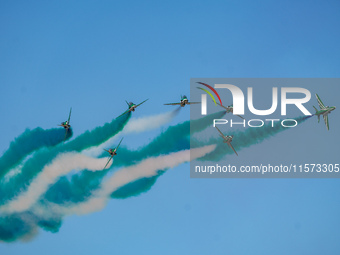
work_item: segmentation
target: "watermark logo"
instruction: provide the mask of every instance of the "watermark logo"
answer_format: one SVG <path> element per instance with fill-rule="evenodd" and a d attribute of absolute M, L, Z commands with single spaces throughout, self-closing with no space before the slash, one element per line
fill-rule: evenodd
<path fill-rule="evenodd" d="M 206 115 L 207 113 L 207 98 L 206 94 L 202 94 L 201 97 L 201 113 L 202 115 Z M 198 83 L 205 86 L 211 90 L 217 97 L 220 103 L 220 105 L 223 105 L 220 97 L 216 90 L 211 86 L 205 83 L 200 82 L 196 82 Z M 212 99 L 215 104 L 216 105 L 217 105 L 216 101 L 214 97 L 211 92 L 206 89 L 199 87 L 197 87 L 197 88 L 202 90 L 208 94 Z"/>
<path fill-rule="evenodd" d="M 327 149 L 331 140 L 337 145 L 335 140 L 323 139 L 324 135 L 336 134 L 336 129 L 330 129 L 330 125 L 337 125 L 333 121 L 334 116 L 329 120 L 330 113 L 337 110 L 335 106 L 328 106 L 322 102 L 334 102 L 340 79 L 298 78 L 190 78 L 190 92 L 191 100 L 198 102 L 202 105 L 190 107 L 190 149 L 209 150 L 203 157 L 197 158 L 191 156 L 190 171 L 190 176 L 194 178 L 333 178 L 340 178 L 339 163 L 336 157 L 331 158 L 326 162 L 313 151 L 313 144 L 321 144 Z M 310 133 L 318 133 L 310 140 Z M 279 135 L 289 129 L 286 135 Z M 321 128 L 315 126 L 320 122 Z M 325 133 L 329 130 L 334 133 Z M 328 148 L 331 153 L 332 148 Z"/>
<path fill-rule="evenodd" d="M 302 104 L 309 102 L 311 95 L 310 91 L 304 88 L 296 87 L 281 87 L 281 115 L 284 116 L 287 114 L 287 105 L 295 105 L 303 114 L 307 116 L 312 115 Z M 234 85 L 230 84 L 216 84 L 213 86 L 217 89 L 226 89 L 230 91 L 233 99 L 232 112 L 235 115 L 244 115 L 245 111 L 245 97 L 243 91 L 238 87 Z M 272 104 L 269 109 L 261 110 L 255 108 L 253 102 L 253 88 L 248 86 L 247 91 L 247 105 L 250 112 L 256 115 L 261 116 L 267 116 L 273 114 L 276 110 L 278 106 L 278 88 L 273 86 L 272 91 Z M 206 94 L 201 94 L 201 115 L 207 115 L 207 98 Z M 207 87 L 215 93 L 219 100 L 222 107 L 223 105 L 220 97 L 216 90 L 211 86 L 202 82 L 198 82 L 198 83 Z M 305 96 L 301 98 L 288 98 L 288 93 L 299 93 Z M 211 92 L 203 88 L 197 87 L 207 93 L 213 100 L 216 106 L 217 102 Z"/>

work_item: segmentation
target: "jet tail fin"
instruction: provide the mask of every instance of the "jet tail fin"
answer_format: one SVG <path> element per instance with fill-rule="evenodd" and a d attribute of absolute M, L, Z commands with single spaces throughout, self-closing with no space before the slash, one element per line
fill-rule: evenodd
<path fill-rule="evenodd" d="M 129 103 L 125 100 L 125 101 L 129 107 Z"/>
<path fill-rule="evenodd" d="M 316 113 L 318 112 L 317 108 L 314 106 L 312 107 L 315 109 Z M 318 116 L 318 124 L 320 121 L 320 115 L 316 115 Z"/>

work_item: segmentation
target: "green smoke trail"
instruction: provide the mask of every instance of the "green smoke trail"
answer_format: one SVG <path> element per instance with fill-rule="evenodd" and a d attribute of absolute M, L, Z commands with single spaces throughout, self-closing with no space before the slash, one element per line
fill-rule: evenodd
<path fill-rule="evenodd" d="M 148 157 L 153 157 L 190 148 L 190 125 L 195 125 L 191 132 L 199 132 L 211 125 L 213 119 L 220 118 L 225 114 L 225 111 L 221 111 L 196 120 L 188 121 L 170 127 L 159 135 L 149 144 L 137 150 L 129 150 L 122 145 L 117 152 L 119 154 L 114 157 L 112 168 L 123 166 L 128 166 L 140 161 Z M 49 189 L 45 194 L 44 199 L 54 203 L 61 204 L 72 202 L 74 203 L 83 201 L 92 194 L 92 191 L 98 188 L 102 180 L 110 170 L 110 169 L 98 172 L 83 171 L 79 174 L 71 176 L 71 180 L 65 177 L 61 178 L 53 185 Z M 102 154 L 102 156 L 107 156 L 106 154 Z"/>
<path fill-rule="evenodd" d="M 35 153 L 32 158 L 27 160 L 22 168 L 20 173 L 12 177 L 8 182 L 0 184 L 0 205 L 24 191 L 35 176 L 43 169 L 45 165 L 51 162 L 58 154 L 73 151 L 80 151 L 93 146 L 96 146 L 106 141 L 123 129 L 132 114 L 129 111 L 129 113 L 108 123 L 101 127 L 98 127 L 91 131 L 87 131 L 68 143 L 64 144 L 60 144 L 52 148 L 43 148 Z"/>
<path fill-rule="evenodd" d="M 0 216 L 0 240 L 7 242 L 13 242 L 19 239 L 26 240 L 30 240 L 38 233 L 37 229 L 39 227 L 47 231 L 54 233 L 58 232 L 58 231 L 62 224 L 62 218 L 60 215 L 56 215 L 52 214 L 47 218 L 40 216 L 38 216 L 32 212 L 28 211 L 29 212 L 15 213 L 8 215 Z"/>
<path fill-rule="evenodd" d="M 111 198 L 118 199 L 123 199 L 128 198 L 133 196 L 137 196 L 150 190 L 160 176 L 164 173 L 166 169 L 162 170 L 159 170 L 158 174 L 154 176 L 150 177 L 145 177 L 125 185 L 121 187 L 115 191 L 110 195 Z"/>
<path fill-rule="evenodd" d="M 56 128 L 45 130 L 39 127 L 32 130 L 27 129 L 18 137 L 12 142 L 9 147 L 0 158 L 0 180 L 11 168 L 15 167 L 28 155 L 41 148 L 46 147 L 51 147 L 56 145 L 64 141 L 65 135 L 65 130 L 62 128 Z M 67 140 L 72 137 L 73 133 L 71 127 L 67 133 L 66 141 Z"/>
<path fill-rule="evenodd" d="M 0 217 L 0 239 L 6 241 L 14 241 L 20 238 L 25 238 L 35 233 L 35 228 L 39 227 L 52 232 L 57 232 L 62 223 L 62 215 L 51 215 L 47 218 L 42 218 L 42 216 L 38 216 L 31 212 L 24 212 Z M 244 148 L 260 142 L 273 136 L 284 130 L 290 128 L 285 128 L 280 125 L 273 126 L 267 125 L 261 128 L 247 128 L 244 132 L 238 131 L 234 134 L 235 142 L 233 141 L 234 147 L 240 150 Z M 174 135 L 177 134 L 178 139 L 186 142 L 181 144 L 185 149 L 189 148 L 189 141 L 190 133 L 188 123 L 183 123 L 178 127 L 171 127 L 154 140 L 154 146 L 148 145 L 141 149 L 150 154 L 159 155 L 164 153 L 158 151 L 161 147 L 157 146 L 165 143 L 170 139 L 175 139 Z M 167 169 L 160 169 L 157 176 L 146 178 L 141 178 L 122 187 L 111 194 L 111 198 L 127 198 L 132 196 L 136 196 L 150 189 L 156 181 L 158 177 L 164 173 Z M 87 184 L 91 183 L 83 177 L 86 172 L 76 177 L 80 181 L 76 183 L 68 181 L 60 182 L 60 186 L 55 186 L 55 190 L 50 190 L 51 193 L 58 194 L 63 194 L 65 190 L 68 190 L 69 194 L 75 196 L 85 195 L 87 188 Z M 225 148 L 225 144 L 219 139 L 214 138 L 206 142 L 195 141 L 193 146 L 200 146 L 215 143 L 219 144 L 214 152 L 207 155 L 206 159 L 211 160 L 216 160 L 228 153 L 233 153 L 232 151 L 228 152 Z M 199 131 L 211 125 L 211 121 L 204 124 L 200 123 L 194 130 Z M 126 157 L 124 162 L 122 159 L 121 165 L 125 165 L 133 164 L 130 157 Z M 300 125 L 304 121 L 309 117 L 301 117 L 296 119 Z M 95 182 L 101 182 L 103 179 L 98 176 L 94 175 Z M 136 151 L 129 151 L 125 149 L 128 154 L 131 153 L 131 157 L 134 157 Z M 46 196 L 39 203 L 43 205 L 46 200 Z M 178 147 L 171 147 L 171 141 L 169 149 L 176 150 Z M 55 201 L 63 205 L 63 201 L 56 199 Z M 120 150 L 118 158 L 124 153 Z M 166 139 L 159 137 L 164 135 Z M 95 184 L 92 188 L 97 188 Z M 80 191 L 75 193 L 75 189 Z M 144 157 L 141 153 L 140 158 Z"/>
<path fill-rule="evenodd" d="M 261 142 L 277 134 L 282 131 L 287 130 L 292 128 L 282 126 L 281 121 L 274 123 L 273 128 L 271 122 L 270 124 L 266 124 L 262 127 L 248 127 L 245 131 L 241 131 L 233 132 L 234 137 L 232 143 L 236 151 L 240 150 Z M 201 158 L 198 160 L 207 161 L 205 160 L 212 161 L 216 161 L 221 159 L 224 155 L 229 154 L 233 154 L 234 152 L 226 148 L 226 144 L 222 142 L 222 138 L 213 138 L 209 140 L 208 144 L 217 144 L 216 149 L 212 152 Z M 303 116 L 294 119 L 299 125 L 312 116 Z M 191 145 L 195 147 L 200 146 L 203 142 L 193 140 Z M 287 120 L 286 125 L 290 125 Z"/>
<path fill-rule="evenodd" d="M 282 131 L 286 130 L 291 128 L 283 127 L 281 124 L 277 123 L 273 127 L 269 124 L 262 127 L 255 128 L 249 128 L 244 131 L 237 131 L 234 135 L 233 146 L 237 151 L 250 146 L 261 142 L 277 134 Z M 136 196 L 140 194 L 149 190 L 160 176 L 164 173 L 165 170 L 161 171 L 160 170 L 158 175 L 151 177 L 144 178 L 137 180 L 122 187 L 115 191 L 111 194 L 111 198 L 127 198 L 132 196 Z M 211 138 L 208 142 L 204 142 L 196 141 L 192 139 L 191 148 L 201 147 L 201 146 L 213 144 L 218 144 L 214 151 L 197 160 L 204 161 L 208 160 L 211 161 L 216 161 L 221 159 L 227 154 L 233 154 L 233 151 L 226 148 L 226 144 L 222 142 L 222 138 Z M 312 116 L 304 116 L 294 119 L 300 124 L 306 120 Z M 192 129 L 195 128 L 195 124 L 192 123 Z M 286 125 L 290 125 L 287 121 Z"/>
<path fill-rule="evenodd" d="M 27 236 L 34 235 L 36 227 L 40 227 L 47 231 L 56 232 L 60 228 L 62 220 L 62 216 L 58 215 L 49 218 L 43 219 L 31 212 L 24 212 L 22 213 L 16 213 L 0 217 L 0 239 L 8 242 L 23 238 Z M 153 142 L 143 148 L 137 156 L 140 161 L 150 155 L 158 155 L 167 153 L 169 151 L 178 151 L 184 148 L 189 148 L 190 122 L 188 121 L 173 127 L 169 128 L 155 139 Z M 86 170 L 80 175 L 73 176 L 70 183 L 65 176 L 54 185 L 40 202 L 42 206 L 46 201 L 47 194 L 51 193 L 58 197 L 54 202 L 64 203 L 64 199 L 70 198 L 85 197 L 88 187 L 95 188 L 99 185 L 92 185 L 94 179 L 96 184 L 101 183 L 103 175 L 94 175 Z M 32 162 L 36 160 L 38 161 L 45 160 L 41 163 L 42 168 L 50 158 L 55 157 L 55 153 L 61 153 L 66 151 L 65 147 L 75 149 L 84 148 L 78 145 L 78 138 L 66 145 L 50 152 L 52 156 L 48 156 L 49 151 L 43 151 L 41 156 L 35 156 L 27 163 L 32 164 L 27 170 L 32 168 L 39 162 Z M 225 112 L 221 112 L 194 122 L 197 124 L 197 131 L 201 131 L 209 125 L 214 118 L 219 118 L 223 116 Z M 120 165 L 128 165 L 133 164 L 134 160 L 130 160 L 136 156 L 136 151 L 125 150 L 128 154 L 124 160 L 121 160 Z M 145 177 L 146 182 L 142 185 L 143 179 L 137 181 L 137 190 L 136 195 L 146 190 L 145 185 L 151 188 L 150 181 Z M 131 187 L 127 184 L 126 196 L 131 196 Z M 93 141 L 84 146 L 93 145 Z M 123 151 L 118 155 L 124 155 Z M 153 178 L 155 183 L 157 178 Z M 68 144 L 76 144 L 71 146 Z M 134 186 L 134 182 L 130 185 Z M 13 185 L 13 180 L 10 181 Z M 138 187 L 142 188 L 140 191 Z M 72 201 L 73 199 L 68 199 Z"/>
<path fill-rule="evenodd" d="M 23 214 L 14 214 L 12 215 L 8 215 L 0 217 L 0 240 L 7 242 L 11 242 L 15 241 L 19 238 L 21 238 L 25 236 L 29 236 L 34 230 L 35 226 L 34 227 L 22 218 L 26 216 Z"/>

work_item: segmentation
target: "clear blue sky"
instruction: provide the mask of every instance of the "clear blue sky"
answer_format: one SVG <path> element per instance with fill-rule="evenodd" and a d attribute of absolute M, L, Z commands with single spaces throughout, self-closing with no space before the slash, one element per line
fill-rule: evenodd
<path fill-rule="evenodd" d="M 150 98 L 135 115 L 139 116 L 156 114 L 169 110 L 161 104 L 178 99 L 181 94 L 190 94 L 190 78 L 199 77 L 339 77 L 340 58 L 339 15 L 340 2 L 336 1 L 142 1 L 34 1 L 0 1 L 0 111 L 1 115 L 0 152 L 6 151 L 11 141 L 27 128 L 51 128 L 67 118 L 69 107 L 73 107 L 72 123 L 75 136 L 109 121 L 127 108 L 124 100 L 137 102 Z M 148 192 L 136 197 L 123 200 L 112 200 L 104 210 L 89 215 L 67 217 L 58 233 L 41 232 L 34 240 L 24 243 L 0 244 L 0 254 L 164 254 L 336 254 L 340 249 L 338 237 L 340 233 L 339 180 L 273 179 L 206 179 L 198 180 L 189 178 L 189 164 L 184 164 L 164 174 Z M 339 108 L 330 115 L 330 131 L 313 119 L 293 132 L 286 132 L 253 148 L 242 150 L 242 157 L 256 160 L 258 153 L 265 154 L 277 160 L 281 158 L 294 159 L 301 153 L 325 161 L 339 157 Z M 332 90 L 321 88 L 317 91 L 326 104 L 337 105 L 339 88 Z M 189 108 L 184 108 L 173 124 L 189 119 Z M 145 144 L 149 140 L 135 135 L 136 143 Z M 292 145 L 277 146 L 288 139 L 292 139 Z M 147 135 L 155 136 L 161 131 L 157 130 Z M 277 147 L 277 151 L 273 153 L 272 147 Z M 327 148 L 327 153 L 319 148 Z"/>

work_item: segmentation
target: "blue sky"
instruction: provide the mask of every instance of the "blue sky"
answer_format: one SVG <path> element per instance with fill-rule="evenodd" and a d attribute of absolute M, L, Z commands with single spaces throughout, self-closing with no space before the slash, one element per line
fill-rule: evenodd
<path fill-rule="evenodd" d="M 0 137 L 0 153 L 4 152 L 12 140 L 28 128 L 42 127 L 48 129 L 66 120 L 71 105 L 74 137 L 110 121 L 126 109 L 125 99 L 136 103 L 151 98 L 133 114 L 140 116 L 157 114 L 170 110 L 163 103 L 172 102 L 190 91 L 190 78 L 201 77 L 339 77 L 340 56 L 338 28 L 340 24 L 338 1 L 208 1 L 174 1 L 170 2 L 148 1 L 93 1 L 71 2 L 67 1 L 49 2 L 1 1 L 0 9 L 0 91 L 2 127 Z M 336 238 L 339 234 L 339 181 L 335 179 L 269 179 L 189 179 L 189 164 L 183 164 L 161 176 L 150 191 L 139 196 L 123 200 L 112 200 L 104 210 L 89 215 L 67 217 L 57 234 L 41 231 L 35 239 L 25 243 L 0 244 L 0 254 L 93 254 L 213 254 L 335 254 L 340 247 Z M 338 150 L 339 138 L 337 131 L 340 124 L 337 110 L 329 116 L 331 129 L 328 133 L 324 124 L 311 119 L 293 131 L 285 132 L 259 145 L 242 150 L 242 157 L 254 162 L 264 153 L 274 161 L 298 159 L 300 155 L 310 155 L 306 158 L 327 161 L 339 158 Z M 146 143 L 161 131 L 157 130 L 141 135 L 132 135 L 127 138 L 126 146 L 135 147 Z M 337 105 L 339 88 L 327 89 L 320 87 L 318 92 L 325 104 Z M 171 124 L 179 123 L 189 118 L 189 109 L 185 107 Z M 235 162 L 235 157 L 230 157 L 230 162 Z"/>

